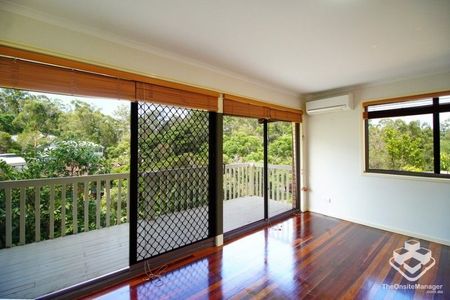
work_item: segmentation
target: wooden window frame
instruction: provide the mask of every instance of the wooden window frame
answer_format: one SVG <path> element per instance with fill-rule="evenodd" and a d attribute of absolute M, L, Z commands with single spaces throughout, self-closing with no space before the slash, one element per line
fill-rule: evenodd
<path fill-rule="evenodd" d="M 446 178 L 450 178 L 450 174 L 441 174 L 440 157 L 441 152 L 440 147 L 440 113 L 450 112 L 450 104 L 440 104 L 439 100 L 441 96 L 446 96 L 450 95 L 450 91 L 439 92 L 387 99 L 362 102 L 363 109 L 365 150 L 365 173 L 374 173 L 423 177 Z M 433 173 L 405 171 L 398 170 L 378 169 L 370 168 L 369 137 L 369 120 L 374 119 L 398 117 L 411 116 L 416 115 L 432 115 L 433 123 Z M 412 101 L 421 99 L 432 99 L 432 104 L 429 105 L 392 109 L 369 111 L 369 107 L 372 107 L 387 104 L 399 103 Z"/>

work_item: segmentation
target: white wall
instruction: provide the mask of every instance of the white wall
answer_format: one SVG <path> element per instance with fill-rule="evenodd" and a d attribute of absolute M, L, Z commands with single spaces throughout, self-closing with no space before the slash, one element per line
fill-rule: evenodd
<path fill-rule="evenodd" d="M 442 90 L 450 90 L 450 73 L 446 73 L 391 83 L 381 84 L 357 88 L 353 90 L 356 105 L 354 110 L 306 117 L 307 161 L 306 165 L 309 173 L 309 191 L 305 206 L 312 211 L 368 225 L 440 242 L 450 244 L 450 180 L 442 180 L 419 178 L 415 179 L 389 175 L 375 175 L 363 174 L 363 130 L 361 100 L 407 95 Z M 307 96 L 307 101 L 339 93 L 335 91 Z"/>
<path fill-rule="evenodd" d="M 13 46 L 86 62 L 155 77 L 234 94 L 258 99 L 294 108 L 300 108 L 300 97 L 295 93 L 283 90 L 242 77 L 238 75 L 185 59 L 175 55 L 153 49 L 147 50 L 144 46 L 130 43 L 105 35 L 103 39 L 99 33 L 94 31 L 90 34 L 82 33 L 86 30 L 82 24 L 78 27 L 70 28 L 63 22 L 59 24 L 44 22 L 42 16 L 36 15 L 30 16 L 29 11 L 21 14 L 0 9 L 0 44 Z"/>

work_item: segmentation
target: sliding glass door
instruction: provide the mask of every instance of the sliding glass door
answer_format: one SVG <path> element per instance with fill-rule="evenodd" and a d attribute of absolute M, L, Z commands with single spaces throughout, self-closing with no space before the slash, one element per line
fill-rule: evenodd
<path fill-rule="evenodd" d="M 272 217 L 284 212 L 288 211 L 294 208 L 293 194 L 294 184 L 293 176 L 294 172 L 293 139 L 293 127 L 291 122 L 276 121 L 267 123 L 268 129 L 268 197 L 269 217 Z"/>
<path fill-rule="evenodd" d="M 224 171 L 223 184 L 224 192 L 223 215 L 224 233 L 258 221 L 272 217 L 291 210 L 295 207 L 294 194 L 295 187 L 293 142 L 294 128 L 291 122 L 261 120 L 241 117 L 224 116 L 223 123 L 223 151 Z"/>
<path fill-rule="evenodd" d="M 227 116 L 223 117 L 223 155 L 224 169 L 223 186 L 224 192 L 223 215 L 224 232 L 228 232 L 248 224 L 264 219 L 264 170 L 263 166 L 264 154 L 264 142 L 263 125 L 257 119 Z"/>

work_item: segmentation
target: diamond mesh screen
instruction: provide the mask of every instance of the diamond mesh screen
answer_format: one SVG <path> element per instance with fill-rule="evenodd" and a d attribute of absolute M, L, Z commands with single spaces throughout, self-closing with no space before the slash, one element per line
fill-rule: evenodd
<path fill-rule="evenodd" d="M 149 258 L 192 243 L 207 238 L 209 233 L 209 205 L 208 201 L 209 179 L 209 117 L 207 112 L 146 103 L 138 103 L 138 188 L 137 211 L 137 261 Z"/>

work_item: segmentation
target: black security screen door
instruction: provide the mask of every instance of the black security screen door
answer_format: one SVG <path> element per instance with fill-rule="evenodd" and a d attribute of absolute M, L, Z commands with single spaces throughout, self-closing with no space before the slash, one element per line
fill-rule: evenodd
<path fill-rule="evenodd" d="M 209 176 L 210 144 L 210 120 L 208 112 L 142 102 L 132 104 L 132 166 L 130 173 L 132 178 L 131 183 L 136 185 L 135 194 L 136 199 L 134 212 L 131 217 L 131 249 L 131 262 L 133 263 L 159 255 L 210 237 L 210 181 Z"/>

